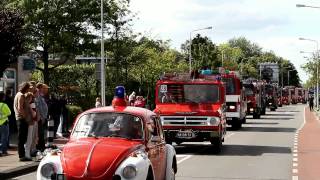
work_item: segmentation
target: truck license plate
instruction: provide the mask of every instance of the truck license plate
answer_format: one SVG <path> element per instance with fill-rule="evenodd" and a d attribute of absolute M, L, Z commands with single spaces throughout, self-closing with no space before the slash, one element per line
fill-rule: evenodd
<path fill-rule="evenodd" d="M 180 131 L 175 135 L 179 138 L 194 138 L 195 136 L 195 134 L 191 131 Z"/>

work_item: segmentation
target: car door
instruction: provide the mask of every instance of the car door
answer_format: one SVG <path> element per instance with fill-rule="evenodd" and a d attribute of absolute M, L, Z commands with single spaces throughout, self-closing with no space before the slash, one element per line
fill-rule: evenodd
<path fill-rule="evenodd" d="M 162 127 L 159 116 L 155 116 L 154 119 L 157 129 L 159 133 L 160 140 L 157 146 L 158 146 L 159 150 L 159 158 L 160 160 L 158 166 L 159 164 L 159 166 L 160 172 L 159 170 L 160 175 L 158 176 L 162 177 L 159 179 L 165 179 L 166 171 L 167 159 L 166 144 L 164 135 Z"/>
<path fill-rule="evenodd" d="M 162 170 L 160 160 L 161 162 L 160 155 L 160 148 L 161 140 L 159 132 L 155 118 L 151 118 L 150 121 L 149 125 L 148 123 L 149 135 L 149 140 L 147 145 L 148 153 L 148 157 L 152 164 L 155 180 L 162 180 L 161 175 L 162 177 L 161 172 Z"/>

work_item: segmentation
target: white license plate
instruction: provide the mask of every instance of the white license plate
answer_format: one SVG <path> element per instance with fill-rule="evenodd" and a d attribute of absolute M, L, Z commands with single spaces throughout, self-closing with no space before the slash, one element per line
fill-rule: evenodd
<path fill-rule="evenodd" d="M 191 131 L 179 131 L 176 135 L 176 137 L 181 138 L 194 138 L 195 136 L 195 134 Z"/>

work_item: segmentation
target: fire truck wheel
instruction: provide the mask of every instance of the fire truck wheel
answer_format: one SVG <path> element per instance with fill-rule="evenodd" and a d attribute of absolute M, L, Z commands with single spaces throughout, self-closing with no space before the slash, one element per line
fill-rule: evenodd
<path fill-rule="evenodd" d="M 275 111 L 277 109 L 275 108 L 270 108 L 270 111 Z"/>
<path fill-rule="evenodd" d="M 242 120 L 242 124 L 245 124 L 246 122 L 246 118 L 245 116 Z"/>
<path fill-rule="evenodd" d="M 219 153 L 222 151 L 222 145 L 223 147 L 222 140 L 220 137 L 216 137 L 211 140 L 210 141 L 213 146 L 214 150 L 214 153 L 218 154 Z"/>

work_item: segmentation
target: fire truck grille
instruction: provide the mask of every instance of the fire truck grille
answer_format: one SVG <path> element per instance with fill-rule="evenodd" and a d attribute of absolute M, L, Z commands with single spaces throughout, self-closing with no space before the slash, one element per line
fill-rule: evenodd
<path fill-rule="evenodd" d="M 161 121 L 163 125 L 187 125 L 194 126 L 201 125 L 203 126 L 208 124 L 210 120 L 210 117 L 206 117 L 188 116 L 180 116 L 182 117 L 174 116 L 164 116 L 166 117 L 161 117 Z"/>

